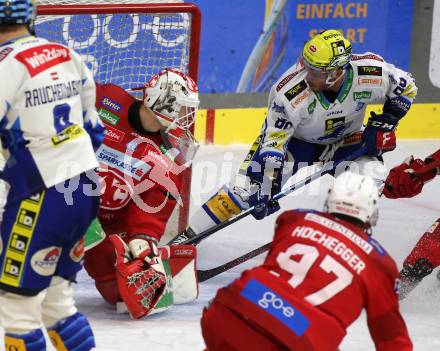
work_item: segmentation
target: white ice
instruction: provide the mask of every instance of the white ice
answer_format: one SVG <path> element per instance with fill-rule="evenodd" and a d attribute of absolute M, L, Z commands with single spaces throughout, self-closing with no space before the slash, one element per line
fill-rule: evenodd
<path fill-rule="evenodd" d="M 104 303 L 94 288 L 92 280 L 82 271 L 79 277 L 75 291 L 79 309 L 88 316 L 95 333 L 98 350 L 150 351 L 189 350 L 203 350 L 204 345 L 199 326 L 199 319 L 203 308 L 214 295 L 217 289 L 231 282 L 243 269 L 261 262 L 261 256 L 205 282 L 200 284 L 200 295 L 198 301 L 185 305 L 174 306 L 164 313 L 151 316 L 144 320 L 136 321 L 130 320 L 127 314 L 116 314 L 112 307 Z M 380 220 L 374 231 L 374 235 L 395 259 L 400 268 L 404 259 L 418 239 L 440 215 L 440 180 L 438 178 L 425 186 L 423 193 L 415 198 L 394 200 L 380 199 Z M 275 215 L 258 222 L 250 218 L 246 218 L 217 233 L 198 246 L 198 265 L 200 269 L 206 269 L 216 266 L 245 253 L 271 240 Z M 430 274 L 400 305 L 416 350 L 424 351 L 440 350 L 440 283 L 434 274 Z M 219 147 L 207 146 L 201 148 L 195 162 L 193 176 L 191 213 L 196 209 L 197 204 L 206 199 L 224 183 L 237 168 L 247 150 L 247 146 Z M 321 209 L 324 196 L 331 178 L 327 176 L 318 186 L 311 184 L 307 188 L 281 201 L 282 209 L 303 208 Z M 387 166 L 393 166 L 399 163 L 410 154 L 423 158 L 440 147 L 440 140 L 411 140 L 399 141 L 399 146 L 394 152 L 386 154 Z M 347 336 L 341 345 L 340 350 L 370 351 L 375 350 L 366 325 L 364 313 L 349 329 Z"/>

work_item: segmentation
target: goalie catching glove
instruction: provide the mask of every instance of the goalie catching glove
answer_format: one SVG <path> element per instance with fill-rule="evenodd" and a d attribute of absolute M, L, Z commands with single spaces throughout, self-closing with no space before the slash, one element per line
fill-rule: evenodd
<path fill-rule="evenodd" d="M 144 317 L 153 312 L 157 312 L 164 309 L 161 300 L 168 290 L 172 292 L 174 304 L 186 303 L 195 300 L 198 295 L 198 285 L 196 269 L 196 248 L 192 245 L 184 245 L 166 246 L 158 248 L 154 240 L 144 237 L 136 237 L 129 241 L 128 245 L 117 235 L 111 235 L 109 238 L 114 246 L 116 254 L 116 273 L 119 292 L 127 310 L 133 319 L 138 319 Z M 163 260 L 168 260 L 172 277 L 167 276 Z"/>
<path fill-rule="evenodd" d="M 133 319 L 138 319 L 144 317 L 155 307 L 159 300 L 165 292 L 166 286 L 166 277 L 162 260 L 159 255 L 159 251 L 156 245 L 152 240 L 138 239 L 136 238 L 130 241 L 128 246 L 118 235 L 111 235 L 109 238 L 114 246 L 116 254 L 116 269 L 117 281 L 120 294 L 127 307 L 128 310 Z"/>

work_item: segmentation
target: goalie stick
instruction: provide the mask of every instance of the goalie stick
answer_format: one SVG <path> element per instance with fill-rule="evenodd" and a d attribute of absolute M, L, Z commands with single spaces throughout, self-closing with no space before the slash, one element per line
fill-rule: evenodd
<path fill-rule="evenodd" d="M 206 230 L 196 235 L 189 226 L 183 233 L 178 235 L 166 245 L 181 244 L 190 244 L 197 245 L 202 241 L 216 232 L 234 223 L 251 214 L 251 213 L 255 207 L 251 207 L 234 217 L 233 217 Z M 332 161 L 325 163 L 322 168 L 300 181 L 288 187 L 273 197 L 273 200 L 278 200 L 297 190 L 326 174 L 332 173 L 342 163 L 351 161 L 365 154 L 366 152 L 365 148 L 360 148 L 354 152 L 346 159 L 338 162 Z"/>

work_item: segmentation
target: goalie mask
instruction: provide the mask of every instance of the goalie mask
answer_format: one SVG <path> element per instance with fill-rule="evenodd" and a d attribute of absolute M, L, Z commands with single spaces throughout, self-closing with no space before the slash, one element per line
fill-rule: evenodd
<path fill-rule="evenodd" d="M 338 69 L 341 68 L 343 69 L 347 67 L 351 59 L 352 53 L 351 43 L 338 31 L 334 30 L 327 30 L 318 34 L 305 44 L 302 53 L 301 60 L 307 70 L 308 76 L 308 80 L 321 80 L 325 79 L 325 83 L 330 87 L 333 85 L 345 75 L 343 74 L 338 74 Z"/>
<path fill-rule="evenodd" d="M 145 87 L 144 96 L 144 105 L 148 108 L 152 110 L 158 120 L 165 128 L 161 135 L 167 139 L 169 147 L 177 149 L 181 163 L 186 163 L 192 160 L 199 145 L 191 132 L 191 128 L 195 121 L 195 115 L 199 104 L 198 89 L 196 84 L 191 78 L 177 70 L 167 68 L 151 78 Z"/>
<path fill-rule="evenodd" d="M 335 179 L 333 185 L 330 189 L 324 207 L 324 211 L 334 214 L 339 214 L 351 217 L 371 226 L 376 224 L 378 216 L 378 205 L 379 191 L 373 178 L 350 172 L 344 172 Z"/>

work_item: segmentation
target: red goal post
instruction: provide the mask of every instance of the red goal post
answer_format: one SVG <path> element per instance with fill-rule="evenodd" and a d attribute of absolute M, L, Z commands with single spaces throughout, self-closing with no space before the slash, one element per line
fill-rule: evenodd
<path fill-rule="evenodd" d="M 37 17 L 35 25 L 37 35 L 71 47 L 82 56 L 94 74 L 95 80 L 101 83 L 114 83 L 127 90 L 142 87 L 152 75 L 167 67 L 176 68 L 188 74 L 197 82 L 198 73 L 201 21 L 201 13 L 196 5 L 184 3 L 151 3 L 147 0 L 97 0 L 93 1 L 79 0 L 58 1 L 54 0 L 39 0 L 37 4 Z M 181 191 L 183 207 L 177 206 L 167 227 L 167 233 L 174 235 L 184 230 L 188 222 L 191 175 L 191 169 L 183 175 L 185 179 Z M 133 95 L 140 94 L 135 89 Z"/>

